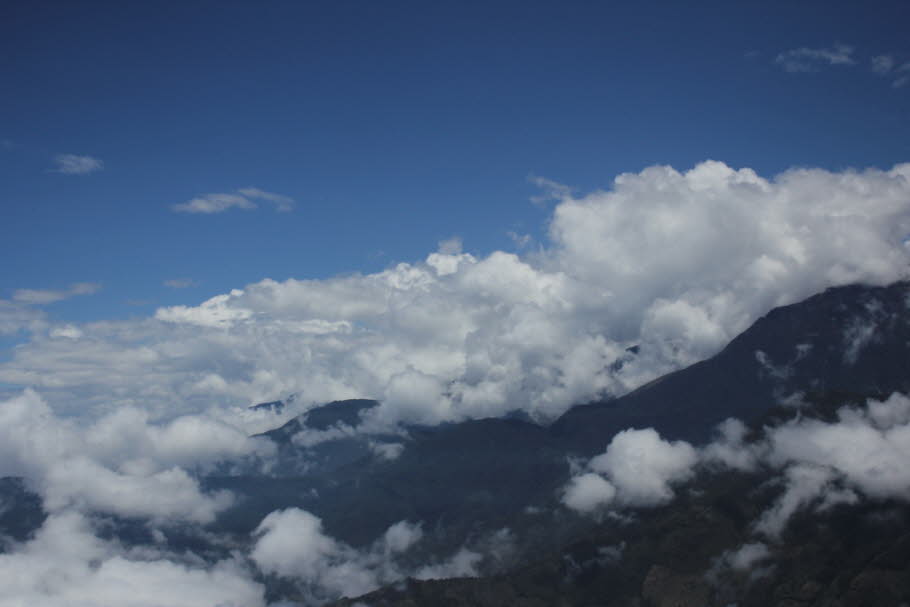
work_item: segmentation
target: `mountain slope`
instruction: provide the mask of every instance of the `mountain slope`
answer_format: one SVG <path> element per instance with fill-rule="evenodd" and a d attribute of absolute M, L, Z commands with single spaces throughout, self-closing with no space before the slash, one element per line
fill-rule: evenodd
<path fill-rule="evenodd" d="M 568 449 L 591 455 L 602 450 L 613 434 L 627 428 L 654 427 L 663 437 L 699 443 L 708 440 L 715 425 L 730 416 L 748 420 L 758 416 L 780 398 L 808 390 L 841 390 L 862 393 L 886 393 L 909 390 L 910 382 L 906 361 L 910 360 L 910 315 L 907 311 L 909 285 L 903 282 L 884 287 L 850 286 L 830 289 L 802 302 L 772 310 L 735 339 L 716 356 L 656 380 L 618 399 L 574 407 L 554 423 L 552 430 Z"/>
<path fill-rule="evenodd" d="M 407 429 L 408 437 L 378 437 L 400 450 L 392 459 L 371 448 L 373 438 L 356 435 L 349 424 L 363 411 L 375 405 L 375 401 L 343 401 L 315 410 L 267 434 L 280 444 L 284 460 L 273 477 L 232 477 L 208 479 L 210 488 L 229 488 L 242 498 L 220 521 L 237 532 L 249 532 L 272 509 L 293 506 L 304 508 L 321 517 L 329 533 L 355 545 L 367 544 L 398 520 L 420 521 L 446 539 L 450 548 L 472 533 L 491 532 L 506 524 L 531 527 L 534 523 L 524 510 L 557 508 L 560 489 L 570 476 L 569 455 L 588 457 L 602 451 L 615 433 L 630 427 L 655 427 L 663 437 L 705 443 L 717 423 L 731 416 L 747 420 L 762 416 L 781 397 L 808 390 L 837 389 L 859 393 L 886 393 L 910 388 L 905 362 L 910 360 L 910 324 L 907 312 L 908 284 L 899 283 L 886 287 L 852 286 L 832 289 L 799 303 L 773 310 L 738 337 L 715 357 L 671 374 L 616 400 L 573 408 L 548 429 L 515 419 L 491 419 Z M 339 437 L 311 446 L 294 443 L 293 436 L 305 429 L 325 432 L 338 431 Z"/>
<path fill-rule="evenodd" d="M 623 607 L 798 607 L 875 607 L 905 605 L 910 599 L 910 503 L 889 498 L 850 500 L 825 505 L 825 500 L 810 502 L 794 512 L 779 538 L 758 534 L 755 523 L 787 492 L 771 469 L 742 472 L 705 467 L 692 482 L 678 489 L 676 500 L 655 509 L 628 511 L 622 516 L 591 520 L 589 527 L 577 533 L 575 540 L 556 550 L 530 556 L 524 564 L 508 573 L 484 577 L 426 581 L 410 580 L 394 587 L 384 588 L 354 600 L 339 601 L 336 607 L 352 607 L 358 604 L 374 607 L 436 606 L 461 607 L 541 607 L 549 605 Z M 799 411 L 790 407 L 778 408 L 752 428 L 753 445 L 762 437 L 765 422 L 781 425 L 794 418 L 828 420 L 839 407 L 856 405 L 865 399 L 842 393 L 815 394 Z"/>

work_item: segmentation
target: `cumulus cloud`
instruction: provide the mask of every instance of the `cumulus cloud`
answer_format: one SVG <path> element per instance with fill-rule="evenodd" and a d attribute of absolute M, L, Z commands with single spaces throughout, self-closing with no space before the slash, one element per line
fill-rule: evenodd
<path fill-rule="evenodd" d="M 841 65 L 852 65 L 856 63 L 852 56 L 855 49 L 848 45 L 839 44 L 829 48 L 809 48 L 803 47 L 786 51 L 777 55 L 775 62 L 788 72 L 813 72 L 818 71 L 823 67 Z"/>
<path fill-rule="evenodd" d="M 563 503 L 569 508 L 582 512 L 590 512 L 610 503 L 614 500 L 623 506 L 648 507 L 665 503 L 675 496 L 671 485 L 685 481 L 692 477 L 699 459 L 698 452 L 690 445 L 683 441 L 670 442 L 662 440 L 656 431 L 650 428 L 643 430 L 628 429 L 615 435 L 604 453 L 593 458 L 587 464 L 588 472 L 573 477 L 564 492 Z"/>
<path fill-rule="evenodd" d="M 573 477 L 564 490 L 562 501 L 569 508 L 576 511 L 586 513 L 592 512 L 612 502 L 616 494 L 616 489 L 612 484 L 597 473 L 589 472 Z"/>
<path fill-rule="evenodd" d="M 867 410 L 844 408 L 839 411 L 837 423 L 827 423 L 817 420 L 802 420 L 786 424 L 774 430 L 769 437 L 772 462 L 781 465 L 791 464 L 824 468 L 835 473 L 851 486 L 872 497 L 890 497 L 910 499 L 910 469 L 907 465 L 910 457 L 910 399 L 901 395 L 894 395 L 885 402 L 871 404 Z"/>
<path fill-rule="evenodd" d="M 54 171 L 66 175 L 84 175 L 99 171 L 104 168 L 104 164 L 102 160 L 89 156 L 83 156 L 72 154 L 62 154 L 55 157 L 56 166 Z"/>
<path fill-rule="evenodd" d="M 0 381 L 37 387 L 54 405 L 84 411 L 100 406 L 142 403 L 161 415 L 216 406 L 232 408 L 296 393 L 308 404 L 358 397 L 378 398 L 384 404 L 369 415 L 386 424 L 399 420 L 429 423 L 502 414 L 520 407 L 538 419 L 552 419 L 573 404 L 608 394 L 621 394 L 665 373 L 710 356 L 772 307 L 792 303 L 831 286 L 860 282 L 883 285 L 906 276 L 910 253 L 903 243 L 910 230 L 910 164 L 881 170 L 831 172 L 799 168 L 768 179 L 709 160 L 684 173 L 662 165 L 617 177 L 609 190 L 561 199 L 551 213 L 548 245 L 526 256 L 497 251 L 481 258 L 448 243 L 419 262 L 399 264 L 376 273 L 315 280 L 264 280 L 196 304 L 160 308 L 151 319 L 80 324 L 81 338 L 51 340 L 38 334 L 0 365 Z"/>
<path fill-rule="evenodd" d="M 18 289 L 14 291 L 13 300 L 16 302 L 29 305 L 42 305 L 64 300 L 76 296 L 93 294 L 97 292 L 102 288 L 98 283 L 83 282 L 71 284 L 68 289 L 62 290 L 32 289 Z"/>
<path fill-rule="evenodd" d="M 293 209 L 294 203 L 292 198 L 282 195 L 261 190 L 257 188 L 249 187 L 241 189 L 234 193 L 211 193 L 198 196 L 186 202 L 172 205 L 172 209 L 176 212 L 195 214 L 211 214 L 220 213 L 233 208 L 247 209 L 248 210 L 257 208 L 257 200 L 274 204 L 277 211 L 286 212 Z"/>
<path fill-rule="evenodd" d="M 746 427 L 738 420 L 728 419 L 719 426 L 718 437 L 699 452 L 701 462 L 746 471 L 753 471 L 762 468 L 779 473 L 777 480 L 783 487 L 782 493 L 755 524 L 756 531 L 772 539 L 779 538 L 794 513 L 810 508 L 821 512 L 839 504 L 857 503 L 861 498 L 910 500 L 910 471 L 906 464 L 910 459 L 910 397 L 895 393 L 884 401 L 869 400 L 863 408 L 845 407 L 838 410 L 836 421 L 829 422 L 801 416 L 780 425 L 765 428 L 761 439 L 750 443 L 745 441 Z"/>
<path fill-rule="evenodd" d="M 404 567 L 398 559 L 424 537 L 420 526 L 406 521 L 395 523 L 371 546 L 358 550 L 329 536 L 323 531 L 321 520 L 307 511 L 295 507 L 270 513 L 253 533 L 257 540 L 250 556 L 261 571 L 293 580 L 308 602 L 318 603 L 344 596 L 352 597 L 367 593 L 383 585 L 411 577 L 430 579 L 476 574 L 476 567 L 481 558 L 480 554 L 463 547 L 445 562 L 423 566 L 416 571 Z"/>
<path fill-rule="evenodd" d="M 45 509 L 53 513 L 71 510 L 110 513 L 122 516 L 207 523 L 213 520 L 217 512 L 231 504 L 230 493 L 204 494 L 187 470 L 228 458 L 257 453 L 268 454 L 275 448 L 269 443 L 249 437 L 219 421 L 198 417 L 181 417 L 161 426 L 151 424 L 147 414 L 137 409 L 121 408 L 86 426 L 81 426 L 74 421 L 58 418 L 36 392 L 28 391 L 0 403 L 0 476 L 21 476 L 42 496 Z"/>
<path fill-rule="evenodd" d="M 745 439 L 748 429 L 741 420 L 730 418 L 718 425 L 716 438 L 701 450 L 700 456 L 703 462 L 742 471 L 751 471 L 757 469 L 764 453 L 762 446 L 746 443 Z"/>
<path fill-rule="evenodd" d="M 607 476 L 617 489 L 620 501 L 630 505 L 639 506 L 657 505 L 673 498 L 671 484 L 685 481 L 693 475 L 698 456 L 694 448 L 684 441 L 665 442 L 654 429 L 623 431 L 614 436 L 604 454 L 592 458 L 588 465 L 593 471 Z"/>
<path fill-rule="evenodd" d="M 116 605 L 126 607 L 156 607 L 163 605 L 178 607 L 261 607 L 265 605 L 263 587 L 254 581 L 241 564 L 233 560 L 221 561 L 210 566 L 173 560 L 166 555 L 131 552 L 114 543 L 97 538 L 87 517 L 75 512 L 50 515 L 34 538 L 0 555 L 0 606 L 38 605 L 45 607 Z"/>

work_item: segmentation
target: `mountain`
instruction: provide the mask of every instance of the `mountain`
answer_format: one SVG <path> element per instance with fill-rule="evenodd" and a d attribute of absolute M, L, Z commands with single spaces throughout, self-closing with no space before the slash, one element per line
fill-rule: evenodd
<path fill-rule="evenodd" d="M 780 537 L 773 541 L 756 537 L 754 523 L 780 499 L 784 489 L 769 470 L 742 472 L 705 468 L 690 482 L 678 489 L 675 500 L 658 508 L 639 510 L 624 517 L 599 519 L 561 548 L 529 556 L 524 564 L 508 572 L 484 577 L 419 581 L 414 579 L 353 599 L 339 601 L 332 606 L 410 607 L 414 606 L 479 607 L 542 607 L 551 605 L 621 607 L 787 607 L 808 606 L 845 607 L 900 606 L 910 601 L 910 507 L 906 500 L 886 499 L 839 503 L 816 511 L 805 510 L 794 514 Z M 794 418 L 827 420 L 841 407 L 858 405 L 864 398 L 844 393 L 818 393 L 798 411 L 790 407 L 773 408 L 752 427 L 753 445 L 759 441 L 768 423 L 781 424 Z"/>
<path fill-rule="evenodd" d="M 361 421 L 380 403 L 362 399 L 326 403 L 258 436 L 275 444 L 274 458 L 225 461 L 199 479 L 204 491 L 230 490 L 237 499 L 209 525 L 167 529 L 168 550 L 213 562 L 236 553 L 250 554 L 258 539 L 253 533 L 270 513 L 295 507 L 317 517 L 335 558 L 339 555 L 378 567 L 391 552 L 378 544 L 390 528 L 403 522 L 420 529 L 420 539 L 400 556 L 384 580 L 479 575 L 445 580 L 408 580 L 337 605 L 605 605 L 651 607 L 694 605 L 841 606 L 910 604 L 910 512 L 907 507 L 910 486 L 874 493 L 850 480 L 849 472 L 880 480 L 895 470 L 872 462 L 835 474 L 817 461 L 806 466 L 831 474 L 820 481 L 827 493 L 794 499 L 790 460 L 772 457 L 780 429 L 813 429 L 809 422 L 840 427 L 836 443 L 823 444 L 829 456 L 854 438 L 849 422 L 883 443 L 856 447 L 870 457 L 906 448 L 900 433 L 910 425 L 910 406 L 887 413 L 866 411 L 867 401 L 910 391 L 910 284 L 898 283 L 886 287 L 852 286 L 831 289 L 799 303 L 772 310 L 711 358 L 663 377 L 621 397 L 576 406 L 546 427 L 519 415 L 429 426 L 410 425 L 378 435 L 361 432 Z M 601 478 L 599 488 L 613 486 L 617 506 L 575 511 L 565 503 L 566 487 L 582 475 L 607 474 L 593 465 L 617 436 L 629 429 L 655 429 L 661 441 L 689 441 L 692 471 L 657 488 L 668 495 L 646 505 L 624 502 L 620 480 Z M 29 538 L 45 519 L 40 499 L 17 479 L 1 479 L 0 484 L 0 542 Z M 718 438 L 717 424 L 734 417 L 748 424 L 728 447 L 759 462 L 743 469 L 706 463 L 705 455 Z M 155 546 L 157 540 L 142 521 L 105 517 L 105 533 L 129 546 Z M 262 574 L 271 601 L 297 600 L 308 605 L 339 596 L 305 594 L 299 579 Z M 757 520 L 792 501 L 788 524 L 776 539 L 757 533 Z M 287 403 L 276 401 L 254 406 L 280 412 Z"/>
<path fill-rule="evenodd" d="M 773 309 L 713 357 L 660 378 L 618 399 L 574 407 L 553 424 L 552 430 L 570 449 L 591 454 L 601 451 L 611 436 L 626 428 L 654 427 L 663 437 L 700 443 L 709 439 L 715 425 L 728 417 L 752 420 L 780 399 L 806 391 L 838 390 L 866 393 L 906 392 L 910 387 L 910 375 L 907 370 L 910 335 L 907 282 L 884 287 L 850 286 L 830 289 L 799 303 Z"/>
<path fill-rule="evenodd" d="M 405 436 L 362 437 L 352 431 L 360 415 L 377 404 L 368 400 L 342 401 L 317 408 L 266 434 L 280 446 L 281 457 L 274 476 L 208 478 L 209 488 L 228 488 L 242 497 L 239 505 L 223 517 L 222 524 L 237 532 L 250 532 L 270 510 L 297 505 L 321 517 L 328 533 L 355 545 L 364 545 L 399 520 L 422 521 L 429 529 L 445 528 L 440 537 L 461 538 L 506 526 L 533 527 L 538 521 L 526 511 L 557 508 L 559 490 L 571 476 L 570 457 L 589 457 L 603 451 L 616 433 L 627 428 L 654 428 L 666 439 L 684 439 L 699 445 L 710 439 L 716 424 L 732 416 L 748 421 L 760 417 L 780 400 L 805 391 L 838 390 L 863 394 L 886 394 L 910 389 L 906 363 L 910 358 L 910 316 L 907 312 L 908 283 L 899 283 L 886 287 L 851 286 L 831 289 L 799 303 L 772 310 L 712 358 L 663 377 L 631 393 L 609 401 L 576 406 L 547 428 L 519 419 L 486 419 L 429 427 L 407 427 Z M 334 429 L 338 436 L 310 446 L 294 444 L 292 438 L 305 430 L 329 433 Z M 394 458 L 384 457 L 376 447 L 377 441 L 401 451 Z"/>

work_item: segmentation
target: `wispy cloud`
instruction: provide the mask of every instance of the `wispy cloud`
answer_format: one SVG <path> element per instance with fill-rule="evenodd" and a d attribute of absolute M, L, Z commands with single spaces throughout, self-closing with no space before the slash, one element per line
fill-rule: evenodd
<path fill-rule="evenodd" d="M 184 203 L 172 205 L 172 209 L 176 212 L 199 214 L 209 214 L 220 213 L 233 208 L 238 208 L 250 210 L 258 207 L 256 200 L 269 202 L 275 205 L 277 211 L 284 212 L 292 210 L 294 205 L 294 200 L 287 196 L 262 190 L 254 187 L 240 188 L 236 193 L 211 193 L 198 196 Z"/>
<path fill-rule="evenodd" d="M 194 280 L 186 278 L 179 279 L 172 279 L 163 281 L 164 286 L 176 289 L 180 289 L 192 287 L 198 285 Z"/>
<path fill-rule="evenodd" d="M 104 164 L 102 160 L 91 156 L 83 156 L 72 154 L 62 154 L 55 157 L 56 166 L 52 171 L 67 175 L 85 175 L 99 171 L 104 168 Z"/>
<path fill-rule="evenodd" d="M 73 283 L 68 289 L 62 290 L 34 289 L 17 289 L 13 295 L 13 300 L 22 304 L 41 305 L 48 304 L 67 299 L 75 296 L 92 294 L 100 290 L 101 285 L 94 283 L 83 282 L 85 283 Z"/>
<path fill-rule="evenodd" d="M 875 73 L 887 78 L 892 79 L 892 87 L 896 88 L 900 88 L 910 83 L 910 62 L 900 63 L 894 55 L 890 54 L 885 54 L 872 57 L 871 62 L 872 71 Z"/>
<path fill-rule="evenodd" d="M 825 67 L 839 65 L 853 65 L 857 62 L 852 57 L 855 48 L 847 45 L 839 44 L 829 48 L 811 48 L 803 47 L 785 51 L 777 55 L 775 62 L 788 72 L 794 73 L 807 72 L 816 72 Z"/>
<path fill-rule="evenodd" d="M 292 210 L 294 206 L 294 200 L 290 197 L 279 194 L 268 192 L 252 187 L 239 189 L 239 193 L 249 198 L 262 200 L 276 204 L 276 210 L 282 212 L 287 212 Z"/>
<path fill-rule="evenodd" d="M 540 176 L 530 175 L 527 180 L 540 189 L 541 193 L 531 197 L 531 200 L 535 205 L 542 206 L 550 202 L 559 202 L 571 197 L 572 188 L 568 186 Z"/>

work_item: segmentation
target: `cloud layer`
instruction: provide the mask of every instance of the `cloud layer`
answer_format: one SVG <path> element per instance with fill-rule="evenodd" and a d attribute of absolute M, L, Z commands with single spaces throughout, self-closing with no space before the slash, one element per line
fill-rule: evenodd
<path fill-rule="evenodd" d="M 799 416 L 783 424 L 765 428 L 759 441 L 745 442 L 746 427 L 740 420 L 729 419 L 719 425 L 717 439 L 697 450 L 686 442 L 666 442 L 652 429 L 623 431 L 614 436 L 605 452 L 586 462 L 563 489 L 562 502 L 566 507 L 583 514 L 598 514 L 607 509 L 654 506 L 666 503 L 674 497 L 673 486 L 693 477 L 699 466 L 730 468 L 742 471 L 766 470 L 771 472 L 782 490 L 770 507 L 753 524 L 754 533 L 772 541 L 779 540 L 792 516 L 802 510 L 824 511 L 840 504 L 854 504 L 865 498 L 910 501 L 910 397 L 895 393 L 884 401 L 868 401 L 862 408 L 844 407 L 837 412 L 837 420 L 830 422 Z M 745 568 L 742 562 L 768 554 L 754 546 L 748 552 L 729 557 L 733 568 Z"/>
<path fill-rule="evenodd" d="M 802 299 L 827 287 L 859 281 L 883 285 L 906 276 L 910 256 L 904 242 L 910 231 L 910 164 L 885 171 L 792 170 L 768 180 L 747 169 L 736 170 L 712 160 L 683 173 L 662 165 L 617 177 L 611 189 L 575 198 L 563 188 L 549 224 L 549 246 L 525 257 L 499 251 L 480 258 L 447 245 L 418 263 L 402 263 L 378 273 L 317 280 L 261 281 L 194 305 L 160 308 L 152 319 L 81 324 L 73 331 L 38 331 L 0 366 L 0 381 L 39 388 L 53 406 L 88 412 L 98 407 L 141 405 L 158 417 L 217 407 L 229 408 L 299 393 L 298 403 L 318 403 L 340 398 L 367 397 L 383 400 L 375 421 L 433 422 L 496 415 L 521 407 L 540 419 L 551 419 L 573 404 L 607 394 L 620 394 L 664 373 L 712 355 L 768 309 Z M 626 349 L 638 344 L 637 355 Z"/>
<path fill-rule="evenodd" d="M 34 538 L 0 555 L 0 607 L 31 605 L 43 607 L 95 607 L 101 605 L 116 605 L 126 607 L 156 607 L 163 605 L 178 607 L 264 607 L 263 589 L 237 561 L 228 560 L 209 565 L 175 561 L 172 555 L 161 554 L 153 550 L 140 551 L 128 549 L 97 537 L 89 519 L 75 511 L 50 516 Z"/>

